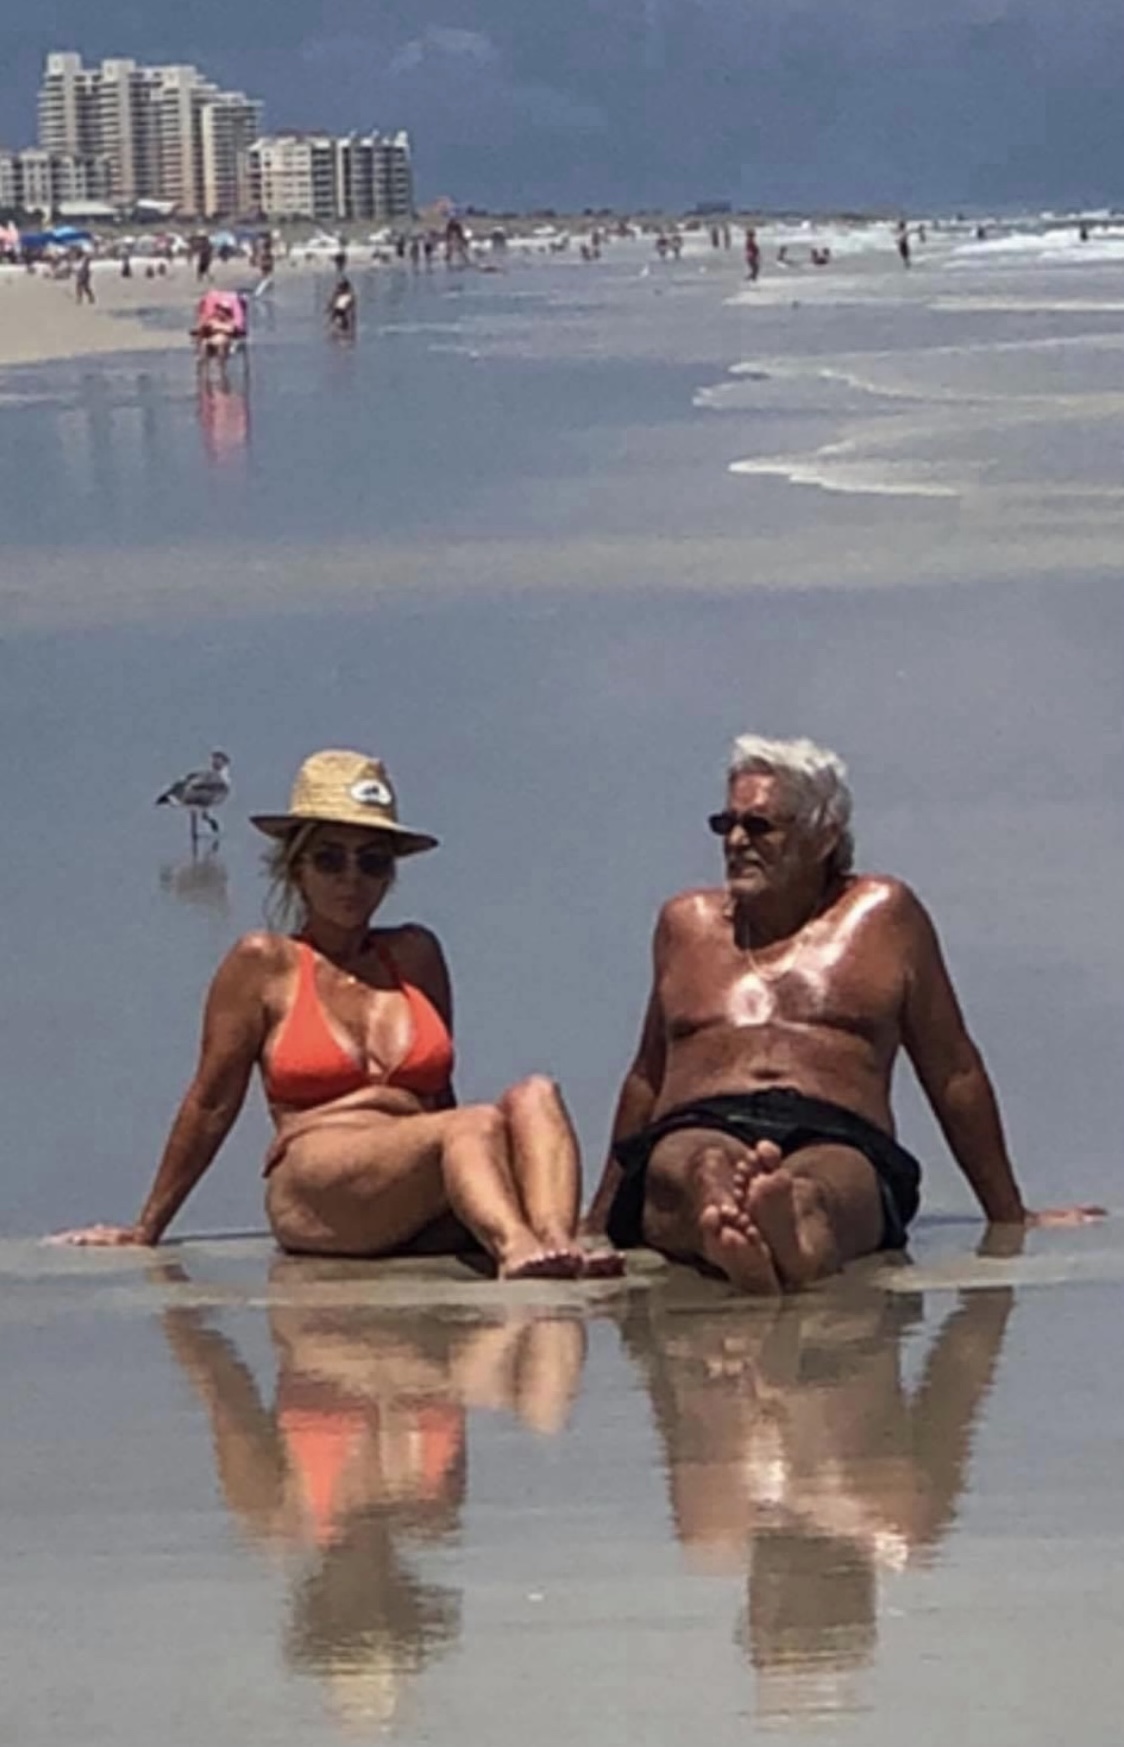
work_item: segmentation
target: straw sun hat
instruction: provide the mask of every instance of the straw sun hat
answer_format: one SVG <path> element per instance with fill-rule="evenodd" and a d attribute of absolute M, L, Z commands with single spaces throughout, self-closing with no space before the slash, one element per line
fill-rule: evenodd
<path fill-rule="evenodd" d="M 270 837 L 284 839 L 303 824 L 326 823 L 350 825 L 377 831 L 393 839 L 394 854 L 404 857 L 437 847 L 438 840 L 430 835 L 412 830 L 399 823 L 395 790 L 385 766 L 379 759 L 349 750 L 325 750 L 312 754 L 299 768 L 291 791 L 289 812 L 283 814 L 251 816 L 251 824 Z"/>

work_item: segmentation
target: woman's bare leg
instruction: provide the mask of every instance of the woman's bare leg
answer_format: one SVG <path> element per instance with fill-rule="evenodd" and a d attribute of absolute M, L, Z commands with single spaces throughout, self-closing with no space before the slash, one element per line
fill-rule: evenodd
<path fill-rule="evenodd" d="M 533 1075 L 508 1090 L 499 1101 L 508 1121 L 511 1140 L 513 1174 L 527 1221 L 544 1243 L 576 1250 L 581 1255 L 584 1278 L 614 1278 L 624 1273 L 624 1256 L 602 1243 L 588 1251 L 576 1236 L 581 1200 L 581 1169 L 577 1138 L 556 1083 L 546 1075 Z"/>
<path fill-rule="evenodd" d="M 327 1115 L 321 1126 L 306 1122 L 289 1138 L 267 1181 L 267 1211 L 278 1243 L 291 1252 L 359 1256 L 385 1255 L 403 1249 L 450 1209 L 494 1258 L 503 1278 L 528 1274 L 571 1275 L 577 1271 L 571 1255 L 557 1253 L 540 1240 L 525 1220 L 510 1172 L 506 1121 L 494 1106 L 479 1106 L 402 1117 L 375 1111 Z"/>
<path fill-rule="evenodd" d="M 307 1123 L 286 1144 L 267 1177 L 266 1208 L 275 1237 L 283 1249 L 296 1253 L 356 1256 L 383 1256 L 398 1250 L 449 1208 L 441 1163 L 447 1118 L 445 1114 L 398 1117 L 369 1111 L 363 1120 L 326 1120 L 322 1127 Z"/>
<path fill-rule="evenodd" d="M 580 1200 L 580 1170 L 577 1139 L 557 1086 L 548 1076 L 533 1075 L 505 1091 L 499 1103 L 508 1124 L 513 1179 L 528 1225 L 546 1245 L 577 1250 L 576 1231 Z"/>
<path fill-rule="evenodd" d="M 581 1257 L 563 1230 L 558 1239 L 541 1231 L 532 1222 L 513 1169 L 514 1152 L 508 1119 L 499 1107 L 485 1106 L 469 1111 L 450 1113 L 451 1121 L 443 1157 L 445 1187 L 451 1209 L 496 1260 L 500 1277 L 574 1277 L 580 1272 Z"/>

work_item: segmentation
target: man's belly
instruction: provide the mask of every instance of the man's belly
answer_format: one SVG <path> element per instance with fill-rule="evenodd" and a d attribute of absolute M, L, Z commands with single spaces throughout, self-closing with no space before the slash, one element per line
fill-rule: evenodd
<path fill-rule="evenodd" d="M 669 1043 L 663 1082 L 653 1114 L 653 1120 L 676 1108 L 709 1096 L 790 1086 L 806 1095 L 839 1104 L 889 1132 L 894 1132 L 889 1100 L 891 1055 L 876 1048 L 866 1037 L 818 1026 L 714 1026 Z"/>

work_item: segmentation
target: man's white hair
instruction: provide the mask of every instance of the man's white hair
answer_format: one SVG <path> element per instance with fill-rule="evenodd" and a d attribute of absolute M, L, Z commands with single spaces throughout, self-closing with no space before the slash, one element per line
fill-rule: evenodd
<path fill-rule="evenodd" d="M 807 739 L 775 740 L 746 733 L 733 740 L 727 766 L 728 780 L 747 773 L 771 774 L 785 783 L 796 802 L 798 820 L 809 830 L 831 829 L 839 831 L 839 840 L 830 860 L 832 872 L 842 875 L 850 872 L 854 861 L 854 840 L 850 825 L 853 801 L 847 781 L 847 768 L 841 757 Z"/>

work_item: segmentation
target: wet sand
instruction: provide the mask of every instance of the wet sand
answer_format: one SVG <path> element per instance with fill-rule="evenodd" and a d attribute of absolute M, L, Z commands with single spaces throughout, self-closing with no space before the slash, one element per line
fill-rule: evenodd
<path fill-rule="evenodd" d="M 16 1389 L 6 1424 L 3 1509 L 10 1574 L 3 1600 L 8 1725 L 21 1743 L 138 1741 L 159 1714 L 162 1741 L 277 1743 L 385 1738 L 407 1741 L 523 1740 L 528 1708 L 547 1742 L 602 1742 L 608 1716 L 635 1738 L 668 1745 L 695 1731 L 726 1746 L 760 1732 L 816 1741 L 942 1744 L 951 1728 L 972 1747 L 1022 1747 L 1071 1735 L 1097 1745 L 1114 1740 L 1122 1508 L 1115 1453 L 1123 1429 L 1112 1343 L 1089 1338 L 1112 1317 L 1124 1272 L 1119 1232 L 1030 1235 L 1024 1257 L 971 1257 L 969 1229 L 922 1225 L 915 1268 L 868 1267 L 796 1302 L 749 1307 L 715 1284 L 641 1254 L 622 1284 L 494 1286 L 456 1262 L 368 1265 L 286 1260 L 247 1239 L 171 1245 L 157 1257 L 64 1255 L 10 1242 L 0 1246 L 5 1361 Z"/>
<path fill-rule="evenodd" d="M 388 758 L 412 817 L 444 841 L 395 891 L 394 912 L 438 927 L 457 979 L 461 1096 L 487 1096 L 534 1068 L 556 1073 L 571 1099 L 591 1180 L 640 1020 L 653 912 L 667 892 L 716 877 L 705 815 L 717 799 L 725 739 L 745 727 L 820 737 L 850 760 L 861 862 L 907 876 L 935 913 L 972 1025 L 996 1077 L 1019 1170 L 1033 1201 L 1120 1200 L 1124 938 L 1115 920 L 1124 839 L 1117 269 L 1109 262 L 957 260 L 951 244 L 907 279 L 876 261 L 743 294 L 736 266 L 689 259 L 660 278 L 646 257 L 468 280 L 363 279 L 359 345 L 325 344 L 316 276 L 286 284 L 255 338 L 251 381 L 205 402 L 178 352 L 8 372 L 0 421 L 6 547 L 0 559 L 0 729 L 9 747 L 6 925 L 15 948 L 0 1010 L 9 1165 L 0 1188 L 0 1314 L 8 1388 L 0 1505 L 13 1576 L 5 1587 L 6 1717 L 21 1744 L 161 1738 L 169 1743 L 556 1739 L 743 1742 L 752 1733 L 869 1744 L 1115 1742 L 1123 1500 L 1116 1348 L 1122 1265 L 1119 1219 L 1083 1232 L 1032 1232 L 1021 1255 L 982 1254 L 971 1200 L 906 1074 L 896 1092 L 903 1139 L 925 1159 L 925 1204 L 908 1269 L 878 1264 L 790 1306 L 743 1306 L 717 1285 L 641 1260 L 622 1288 L 497 1287 L 456 1265 L 339 1268 L 279 1261 L 260 1237 L 195 1243 L 144 1256 L 58 1254 L 30 1241 L 48 1227 L 133 1213 L 194 1055 L 201 990 L 230 939 L 260 922 L 259 852 L 244 815 L 280 805 L 291 768 L 315 744 L 368 744 Z M 260 1232 L 264 1116 L 258 1093 L 175 1230 Z M 235 786 L 218 849 L 192 858 L 183 821 L 150 801 L 214 744 L 231 751 Z"/>

